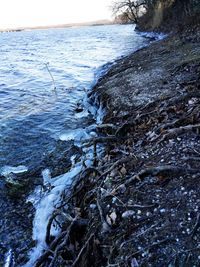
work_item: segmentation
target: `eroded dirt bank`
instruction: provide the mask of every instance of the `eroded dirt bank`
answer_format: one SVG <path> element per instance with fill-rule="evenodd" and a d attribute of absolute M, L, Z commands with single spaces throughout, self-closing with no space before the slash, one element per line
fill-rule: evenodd
<path fill-rule="evenodd" d="M 62 213 L 68 214 L 67 219 L 62 226 L 62 234 L 52 241 L 47 230 L 47 238 L 50 248 L 37 262 L 35 266 L 157 266 L 199 266 L 200 262 L 200 137 L 200 37 L 197 29 L 178 36 L 171 36 L 164 40 L 154 43 L 132 55 L 118 61 L 105 76 L 99 81 L 94 90 L 107 111 L 103 124 L 98 127 L 99 137 L 84 145 L 93 145 L 104 144 L 105 148 L 104 156 L 94 153 L 95 158 L 93 167 L 85 169 L 78 177 L 71 196 L 63 199 L 61 205 L 52 217 L 51 224 L 56 217 Z"/>

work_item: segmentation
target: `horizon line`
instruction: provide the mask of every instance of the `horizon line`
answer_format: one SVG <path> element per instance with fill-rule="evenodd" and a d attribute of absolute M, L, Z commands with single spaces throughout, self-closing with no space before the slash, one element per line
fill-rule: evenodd
<path fill-rule="evenodd" d="M 104 19 L 100 20 L 92 21 L 80 22 L 79 22 L 59 24 L 46 25 L 28 26 L 11 27 L 5 28 L 0 28 L 0 32 L 6 32 L 19 31 L 28 30 L 43 29 L 60 28 L 80 27 L 83 26 L 93 26 L 108 25 L 115 24 L 114 20 Z"/>

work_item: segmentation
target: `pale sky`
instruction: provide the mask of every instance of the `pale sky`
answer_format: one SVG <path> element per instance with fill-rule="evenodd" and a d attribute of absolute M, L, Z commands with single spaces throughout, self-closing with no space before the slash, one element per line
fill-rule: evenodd
<path fill-rule="evenodd" d="M 21 27 L 28 26 L 37 26 L 52 25 L 70 23 L 83 22 L 87 22 L 102 19 L 111 19 L 111 12 L 109 8 L 113 0 L 0 0 L 0 29 Z"/>

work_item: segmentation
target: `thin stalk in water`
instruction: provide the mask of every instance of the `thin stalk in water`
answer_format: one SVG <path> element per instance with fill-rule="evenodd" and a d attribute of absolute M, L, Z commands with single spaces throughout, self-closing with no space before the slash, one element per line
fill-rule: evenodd
<path fill-rule="evenodd" d="M 57 88 L 56 87 L 54 78 L 49 68 L 49 62 L 45 63 L 45 65 L 50 76 L 52 80 L 54 90 L 56 91 Z"/>

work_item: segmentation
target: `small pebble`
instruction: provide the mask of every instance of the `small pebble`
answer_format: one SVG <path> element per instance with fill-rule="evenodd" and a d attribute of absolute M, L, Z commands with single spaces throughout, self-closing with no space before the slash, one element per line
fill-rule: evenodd
<path fill-rule="evenodd" d="M 135 211 L 131 210 L 127 210 L 129 211 L 125 211 L 122 215 L 122 218 L 128 218 L 134 215 L 135 213 Z"/>
<path fill-rule="evenodd" d="M 95 210 L 97 206 L 95 205 L 97 204 L 90 204 L 90 208 L 94 210 L 94 208 Z"/>
<path fill-rule="evenodd" d="M 126 186 L 123 184 L 119 186 L 118 189 L 121 193 L 124 193 L 126 190 Z"/>
<path fill-rule="evenodd" d="M 165 209 L 161 209 L 160 212 L 161 213 L 165 213 L 166 210 Z"/>
<path fill-rule="evenodd" d="M 113 205 L 117 200 L 117 198 L 115 197 L 113 197 L 112 201 Z"/>

